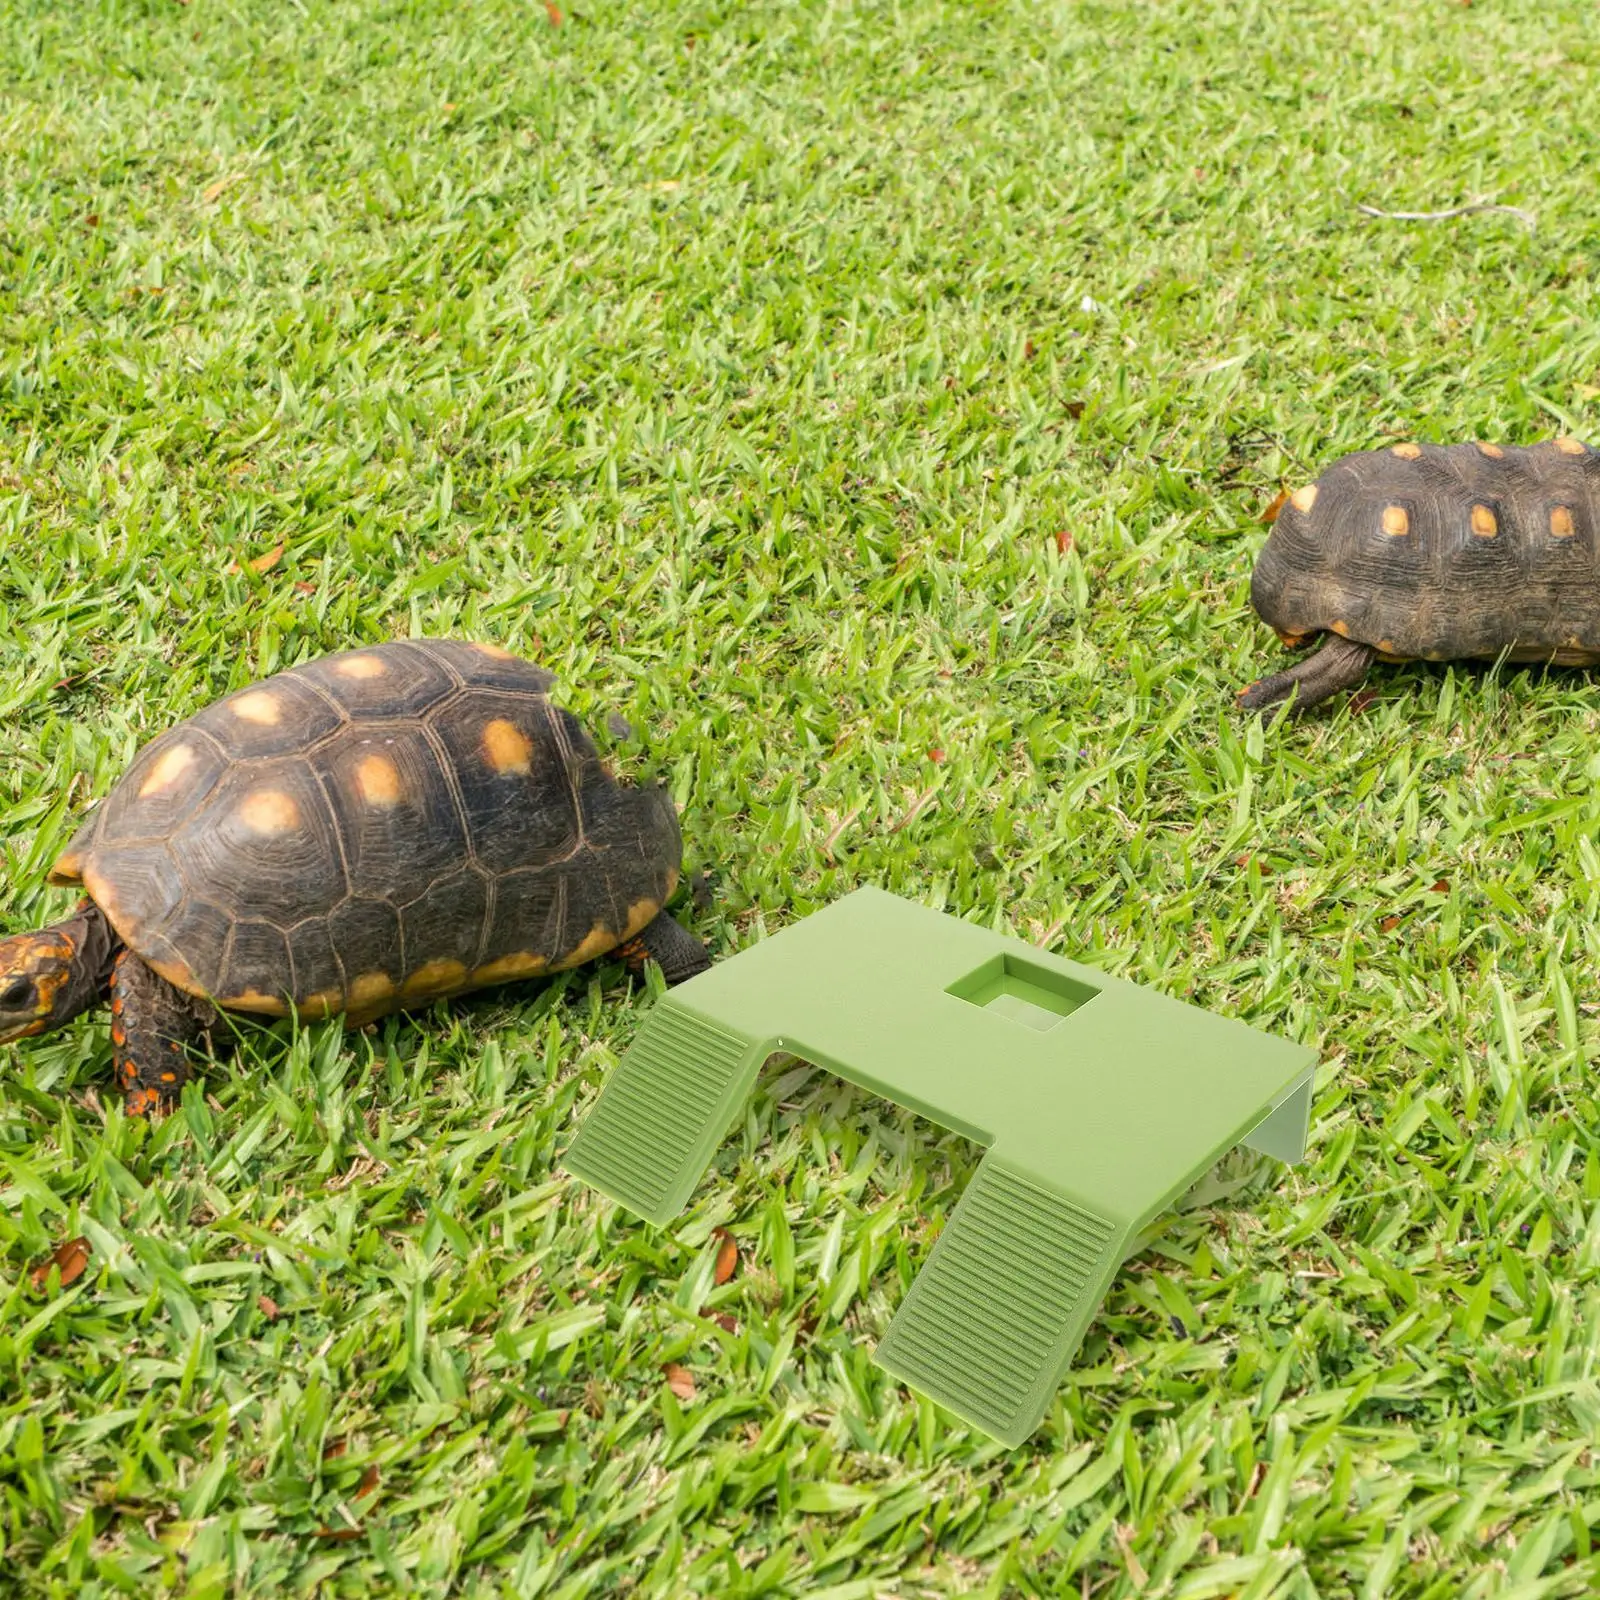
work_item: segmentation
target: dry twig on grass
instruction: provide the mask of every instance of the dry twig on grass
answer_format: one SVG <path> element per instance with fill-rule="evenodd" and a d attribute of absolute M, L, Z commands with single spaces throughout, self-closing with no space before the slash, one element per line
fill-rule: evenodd
<path fill-rule="evenodd" d="M 1433 221 L 1447 220 L 1471 213 L 1484 211 L 1501 212 L 1516 216 L 1531 232 L 1536 226 L 1536 216 L 1526 209 L 1501 203 L 1475 200 L 1459 206 L 1433 211 L 1395 211 L 1385 210 L 1360 202 L 1352 202 L 1357 210 L 1369 216 L 1388 220 Z"/>

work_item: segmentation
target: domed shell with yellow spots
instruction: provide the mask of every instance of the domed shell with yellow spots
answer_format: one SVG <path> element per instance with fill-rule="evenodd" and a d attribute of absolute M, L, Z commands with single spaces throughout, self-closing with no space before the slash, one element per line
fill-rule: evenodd
<path fill-rule="evenodd" d="M 130 948 L 170 982 L 227 1008 L 271 1015 L 348 1013 L 355 1022 L 430 999 L 578 965 L 631 938 L 654 918 L 678 881 L 682 837 L 667 792 L 619 785 L 576 720 L 548 700 L 549 673 L 491 646 L 430 638 L 391 643 L 316 659 L 222 699 L 147 745 L 52 868 L 51 882 L 82 884 Z"/>
<path fill-rule="evenodd" d="M 1389 659 L 1510 658 L 1586 665 L 1600 660 L 1600 455 L 1575 439 L 1559 438 L 1526 448 L 1484 443 L 1445 446 L 1410 443 L 1344 456 L 1285 503 L 1253 572 L 1251 594 L 1255 609 L 1289 644 L 1326 630 L 1368 645 Z"/>

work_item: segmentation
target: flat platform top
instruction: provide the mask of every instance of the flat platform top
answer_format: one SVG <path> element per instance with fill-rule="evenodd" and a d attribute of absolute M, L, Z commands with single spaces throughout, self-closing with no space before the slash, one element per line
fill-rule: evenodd
<path fill-rule="evenodd" d="M 674 989 L 672 1003 L 749 1038 L 767 1040 L 989 1146 L 1011 1165 L 1122 1224 L 1136 1227 L 1153 1215 L 1310 1076 L 1314 1051 L 876 889 L 863 887 Z"/>

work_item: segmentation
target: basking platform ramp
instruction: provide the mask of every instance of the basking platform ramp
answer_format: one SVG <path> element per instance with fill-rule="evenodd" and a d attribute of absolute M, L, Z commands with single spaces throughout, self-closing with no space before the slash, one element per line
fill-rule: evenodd
<path fill-rule="evenodd" d="M 569 1171 L 655 1224 L 667 1224 L 686 1204 L 771 1053 L 786 1050 L 989 1148 L 876 1352 L 880 1365 L 992 1436 L 1016 1446 L 1036 1428 L 1095 1310 L 1140 1228 L 1240 1141 L 1287 1163 L 1304 1154 L 1315 1052 L 875 889 L 860 889 L 670 991 L 656 1005 L 580 1127 L 564 1161 Z"/>

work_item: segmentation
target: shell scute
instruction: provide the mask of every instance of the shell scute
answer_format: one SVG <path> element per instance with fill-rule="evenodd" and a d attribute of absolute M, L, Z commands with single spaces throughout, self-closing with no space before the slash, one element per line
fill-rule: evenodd
<path fill-rule="evenodd" d="M 323 657 L 292 670 L 304 683 L 335 704 L 343 714 L 354 719 L 399 719 L 421 716 L 449 698 L 460 688 L 457 678 L 417 641 L 398 641 L 390 644 Z"/>

